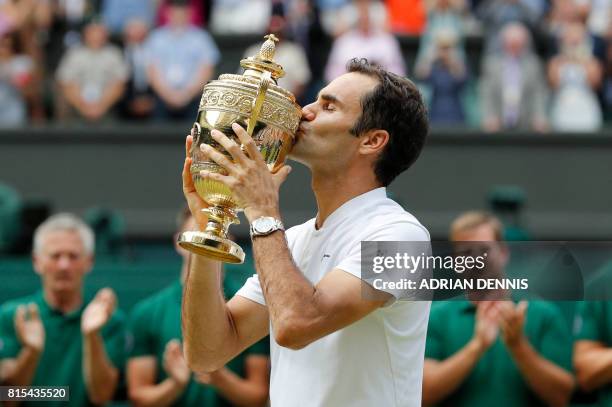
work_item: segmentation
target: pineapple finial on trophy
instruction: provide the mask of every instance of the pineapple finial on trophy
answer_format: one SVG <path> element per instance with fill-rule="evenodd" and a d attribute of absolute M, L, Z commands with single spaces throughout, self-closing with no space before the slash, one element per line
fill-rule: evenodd
<path fill-rule="evenodd" d="M 274 34 L 270 34 L 263 37 L 267 40 L 263 43 L 259 52 L 259 58 L 265 61 L 273 61 L 274 56 L 275 52 L 275 43 L 279 41 L 279 40 Z"/>
<path fill-rule="evenodd" d="M 284 76 L 284 71 L 281 65 L 274 61 L 274 58 L 276 50 L 276 44 L 279 40 L 277 36 L 273 34 L 269 34 L 264 37 L 266 40 L 262 45 L 256 55 L 241 60 L 240 64 L 245 70 L 244 75 L 259 78 L 263 73 L 267 71 L 271 73 L 271 77 L 276 84 L 277 79 Z"/>

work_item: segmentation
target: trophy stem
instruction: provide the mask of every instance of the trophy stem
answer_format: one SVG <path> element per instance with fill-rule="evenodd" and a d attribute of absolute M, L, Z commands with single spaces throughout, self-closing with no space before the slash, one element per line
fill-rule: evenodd
<path fill-rule="evenodd" d="M 243 263 L 245 254 L 239 245 L 227 238 L 228 229 L 230 224 L 240 223 L 235 211 L 231 208 L 214 206 L 202 210 L 208 215 L 208 222 L 205 231 L 201 232 L 197 231 L 182 232 L 177 243 L 182 247 L 191 252 L 217 260 L 228 263 Z"/>

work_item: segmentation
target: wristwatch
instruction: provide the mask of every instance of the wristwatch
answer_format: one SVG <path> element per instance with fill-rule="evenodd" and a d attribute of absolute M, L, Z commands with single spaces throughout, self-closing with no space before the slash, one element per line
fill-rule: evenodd
<path fill-rule="evenodd" d="M 252 221 L 250 227 L 250 234 L 251 238 L 259 236 L 265 236 L 270 234 L 278 230 L 285 230 L 282 222 L 274 217 L 262 216 Z"/>

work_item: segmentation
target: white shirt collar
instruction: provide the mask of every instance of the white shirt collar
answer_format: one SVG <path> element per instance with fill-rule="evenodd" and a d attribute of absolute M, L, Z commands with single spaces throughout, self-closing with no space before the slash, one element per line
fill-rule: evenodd
<path fill-rule="evenodd" d="M 387 199 L 386 187 L 379 187 L 354 197 L 344 203 L 330 214 L 323 224 L 323 226 L 317 231 L 327 230 L 340 220 L 350 213 L 356 213 L 359 209 L 370 205 L 375 202 Z M 316 217 L 312 227 L 316 227 Z"/>

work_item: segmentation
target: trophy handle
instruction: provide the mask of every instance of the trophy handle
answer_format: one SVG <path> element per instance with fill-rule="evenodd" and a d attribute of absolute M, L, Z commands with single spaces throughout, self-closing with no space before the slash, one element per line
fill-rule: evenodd
<path fill-rule="evenodd" d="M 271 72 L 267 71 L 262 74 L 261 79 L 259 86 L 257 95 L 253 103 L 249 120 L 247 128 L 247 132 L 251 137 L 254 130 L 263 106 L 268 88 L 271 81 Z"/>

